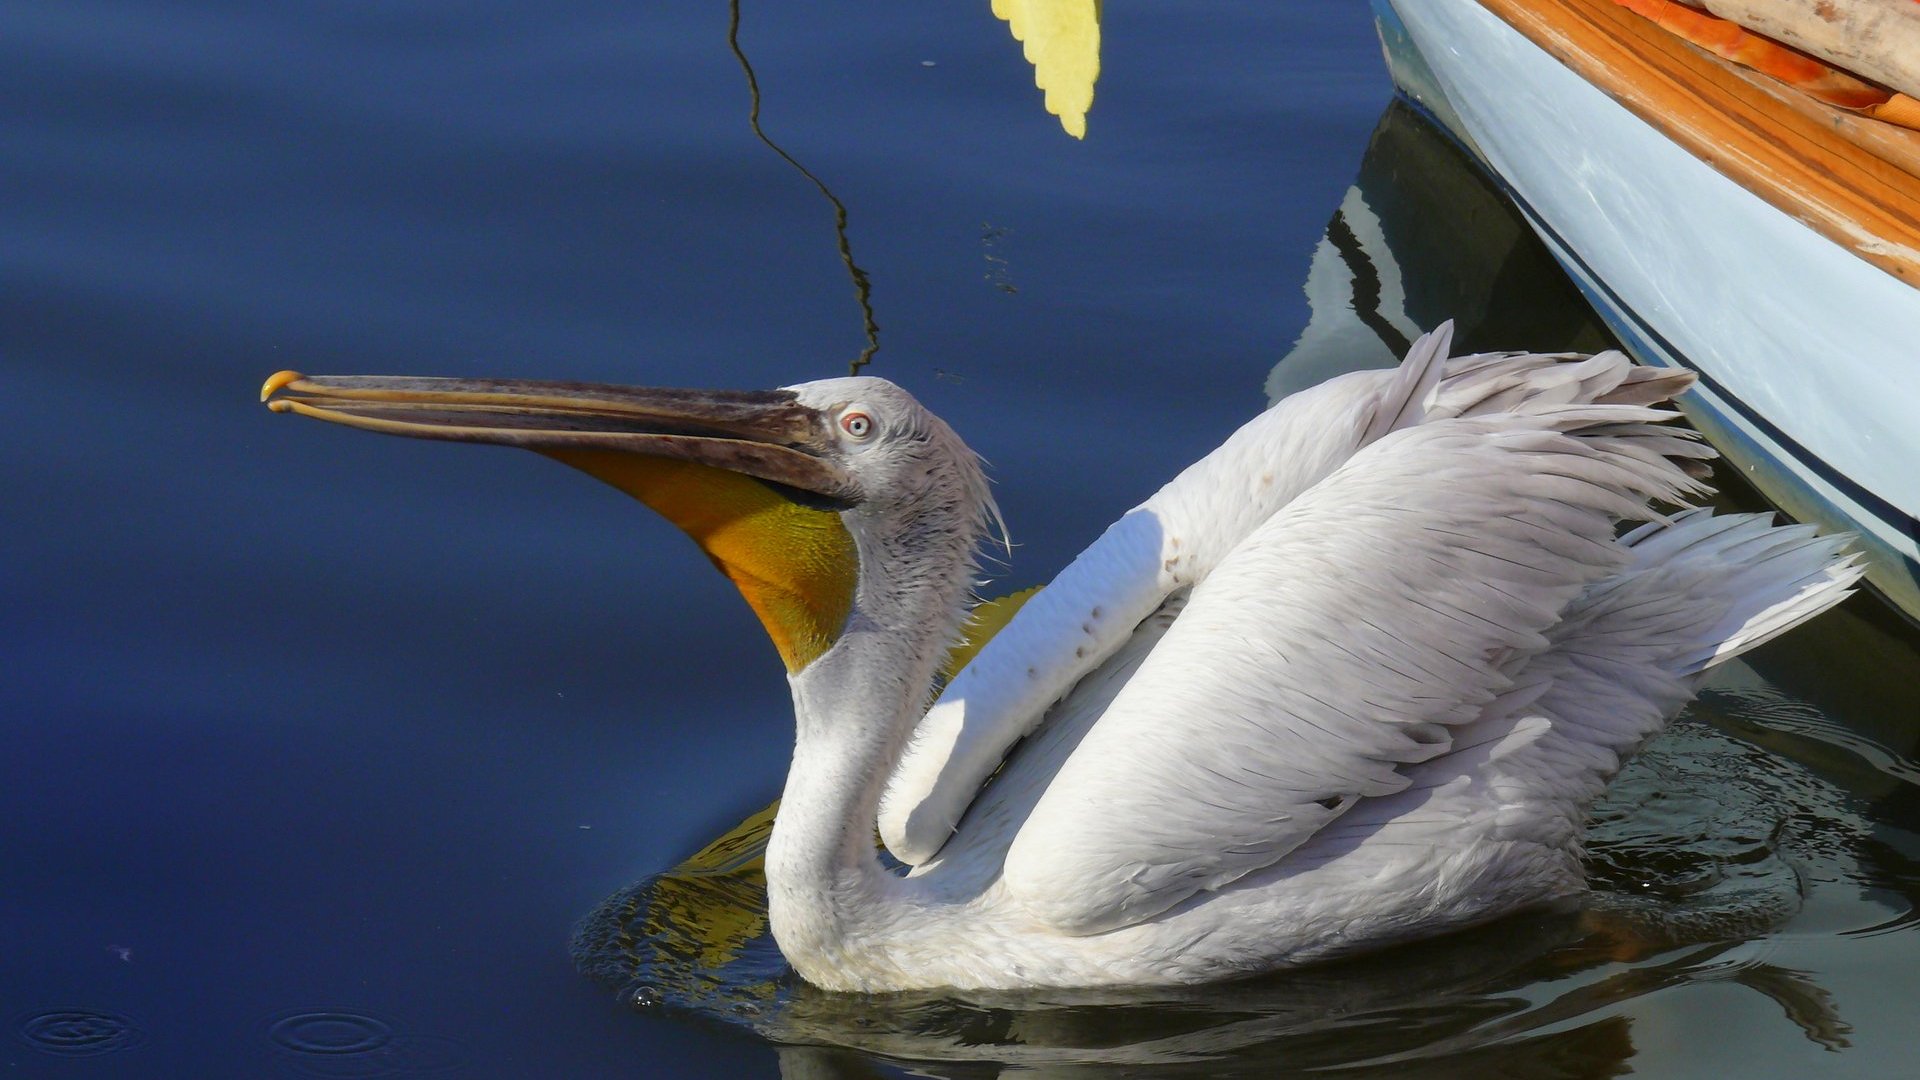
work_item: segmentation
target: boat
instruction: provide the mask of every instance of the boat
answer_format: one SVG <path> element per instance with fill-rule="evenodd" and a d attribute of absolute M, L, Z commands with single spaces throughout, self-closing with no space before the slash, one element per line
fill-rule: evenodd
<path fill-rule="evenodd" d="M 1373 0 L 1376 23 L 1399 96 L 1439 124 L 1494 180 L 1622 344 L 1642 363 L 1688 368 L 1700 375 L 1697 390 L 1680 403 L 1690 419 L 1763 495 L 1794 517 L 1858 534 L 1872 586 L 1909 618 L 1920 619 L 1920 133 L 1874 115 L 1914 111 L 1912 98 L 1861 80 L 1890 106 L 1847 109 L 1692 43 L 1668 24 L 1708 17 L 1689 8 L 1634 0 Z M 1890 0 L 1852 0 L 1839 6 L 1868 5 L 1920 27 L 1920 5 Z M 1661 22 L 1640 12 L 1657 8 L 1672 13 Z"/>

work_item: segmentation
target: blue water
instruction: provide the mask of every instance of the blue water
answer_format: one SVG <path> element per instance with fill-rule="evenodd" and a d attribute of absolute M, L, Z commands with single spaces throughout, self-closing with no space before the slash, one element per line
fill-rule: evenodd
<path fill-rule="evenodd" d="M 74 2 L 0 8 L 0 826 L 0 1064 L 16 1076 L 501 1076 L 885 1074 L 946 1068 L 873 1058 L 826 1020 L 789 1029 L 856 1049 L 796 1058 L 754 1032 L 631 1005 L 573 971 L 568 935 L 603 898 L 680 860 L 776 794 L 792 736 L 782 668 L 745 607 L 679 534 L 632 503 L 531 455 L 367 437 L 271 415 L 254 400 L 272 370 L 519 376 L 759 388 L 840 373 L 870 343 L 827 197 L 755 134 L 726 4 Z M 843 3 L 745 6 L 737 35 L 762 94 L 762 128 L 845 205 L 850 256 L 871 282 L 875 372 L 907 385 L 990 459 L 1017 548 L 1004 587 L 1041 582 L 1114 517 L 1264 404 L 1268 377 L 1351 362 L 1307 349 L 1309 270 L 1357 176 L 1374 176 L 1374 202 L 1468 199 L 1472 178 L 1368 147 L 1392 94 L 1363 5 L 1124 5 L 1103 12 L 1103 70 L 1084 143 L 1044 112 L 1018 45 L 982 4 Z M 1623 802 L 1613 852 L 1648 828 L 1700 865 L 1717 864 L 1725 832 L 1689 833 L 1713 805 L 1766 806 L 1768 786 L 1717 793 L 1700 763 L 1741 752 L 1799 795 L 1799 836 L 1826 814 L 1845 843 L 1784 848 L 1812 878 L 1804 913 L 1741 943 L 1820 986 L 1850 1030 L 1841 1052 L 1717 975 L 1604 1007 L 1569 1076 L 1629 1059 L 1646 1071 L 1881 1069 L 1902 1059 L 1920 949 L 1904 917 L 1920 894 L 1910 689 L 1920 668 L 1914 635 L 1865 599 L 1727 675 L 1663 765 L 1710 786 L 1674 819 Z M 1481 286 L 1409 293 L 1407 322 L 1455 314 L 1490 347 L 1604 343 L 1565 282 L 1511 236 Z M 1288 997 L 1261 1067 L 1365 1061 L 1385 1052 L 1373 1027 L 1316 1027 Z M 1470 1033 L 1490 1002 L 1549 999 L 1560 973 L 1531 970 L 1492 998 L 1454 989 L 1449 1023 Z M 1443 260 L 1455 249 L 1442 214 L 1407 214 L 1387 231 Z M 1394 1048 L 1462 1068 L 1506 1045 L 1490 1028 L 1464 1058 L 1437 1039 Z M 1200 999 L 1098 1016 L 1230 1015 L 1239 999 Z M 1622 890 L 1674 881 L 1629 859 L 1597 870 Z M 1672 963 L 1661 955 L 1580 968 L 1598 981 Z M 1446 264 L 1408 280 L 1470 281 Z M 1740 1048 L 1701 1047 L 1706 1029 Z"/>

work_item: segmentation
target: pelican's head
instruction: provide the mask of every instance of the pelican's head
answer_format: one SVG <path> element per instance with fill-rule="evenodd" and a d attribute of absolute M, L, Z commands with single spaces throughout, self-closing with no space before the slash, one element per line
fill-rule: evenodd
<path fill-rule="evenodd" d="M 978 459 L 946 424 L 889 381 L 869 377 L 822 380 L 769 391 L 706 391 L 521 380 L 478 380 L 376 376 L 309 376 L 283 371 L 268 379 L 261 396 L 270 408 L 378 432 L 423 438 L 508 445 L 533 450 L 593 475 L 648 504 L 688 534 L 738 587 L 765 626 L 790 671 L 799 671 L 832 647 L 845 627 L 863 583 L 882 582 L 890 597 L 924 593 L 943 618 L 957 609 L 970 576 L 973 551 L 990 523 L 998 520 Z"/>

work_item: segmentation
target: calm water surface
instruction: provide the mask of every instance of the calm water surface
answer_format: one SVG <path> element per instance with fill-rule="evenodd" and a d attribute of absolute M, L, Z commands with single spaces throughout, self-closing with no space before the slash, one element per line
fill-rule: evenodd
<path fill-rule="evenodd" d="M 1018 548 L 997 588 L 1045 581 L 1093 534 L 1279 392 L 1364 363 L 1451 315 L 1471 348 L 1605 345 L 1574 292 L 1449 146 L 1392 100 L 1363 5 L 1125 5 L 1104 10 L 1102 72 L 1084 143 L 1044 112 L 1018 46 L 982 4 L 747 4 L 732 48 L 729 5 L 113 3 L 79 0 L 0 9 L 0 458 L 8 517 L 0 548 L 0 1061 L 13 1076 L 279 1076 L 1261 1074 L 1311 1068 L 1395 1075 L 1896 1075 L 1910 1064 L 1920 942 L 1918 637 L 1868 597 L 1718 673 L 1699 703 L 1621 779 L 1594 826 L 1595 901 L 1338 967 L 1203 991 L 1106 995 L 832 997 L 795 985 L 758 928 L 751 831 L 658 879 L 777 793 L 792 735 L 782 669 L 745 607 L 676 532 L 630 503 L 531 455 L 362 437 L 270 416 L 252 398 L 275 368 L 759 387 L 835 374 L 877 342 L 870 369 L 908 385 L 992 461 Z M 582 936 L 590 980 L 568 954 L 574 925 L 614 895 Z M 750 125 L 746 59 L 761 97 L 762 142 Z"/>

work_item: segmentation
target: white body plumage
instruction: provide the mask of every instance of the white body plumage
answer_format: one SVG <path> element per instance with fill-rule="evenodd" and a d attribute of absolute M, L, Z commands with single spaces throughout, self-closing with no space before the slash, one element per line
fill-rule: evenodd
<path fill-rule="evenodd" d="M 1587 806 L 1628 755 L 1685 703 L 1700 671 L 1837 603 L 1858 575 L 1837 539 L 1751 517 L 1686 511 L 1615 540 L 1615 521 L 1700 491 L 1684 467 L 1711 454 L 1652 408 L 1690 383 L 1685 375 L 1636 367 L 1623 357 L 1482 356 L 1446 361 L 1444 335 L 1423 339 L 1399 370 L 1348 375 L 1280 402 L 1115 525 L 1021 611 L 915 726 L 916 702 L 947 639 L 958 588 L 901 605 L 899 580 L 965 582 L 950 553 L 861 588 L 855 615 L 888 632 L 850 635 L 793 679 L 800 744 L 768 856 L 774 935 L 804 978 L 849 990 L 1196 982 L 1317 960 L 1486 920 L 1581 888 L 1580 841 Z M 882 870 L 870 846 L 875 813 L 889 848 L 915 868 L 904 878 Z M 942 528 L 965 530 L 985 511 L 956 503 Z M 797 387 L 803 400 L 846 396 L 838 381 Z M 899 522 L 853 523 L 856 538 Z"/>

